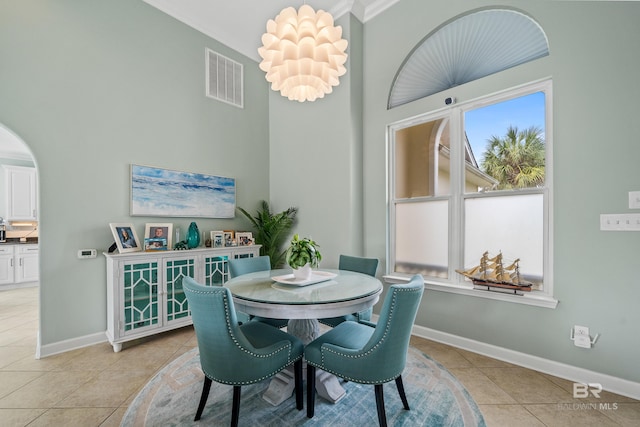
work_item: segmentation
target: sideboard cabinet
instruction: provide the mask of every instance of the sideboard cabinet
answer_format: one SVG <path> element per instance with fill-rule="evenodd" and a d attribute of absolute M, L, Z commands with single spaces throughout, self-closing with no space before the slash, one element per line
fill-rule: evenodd
<path fill-rule="evenodd" d="M 104 253 L 106 258 L 107 288 L 107 329 L 106 334 L 115 352 L 119 352 L 124 342 L 188 325 L 192 323 L 186 297 L 182 288 L 182 278 L 188 276 L 207 286 L 222 286 L 229 278 L 227 260 L 258 256 L 260 245 L 245 246 L 217 248 L 198 248 L 189 250 L 153 252 L 137 252 L 120 254 Z"/>

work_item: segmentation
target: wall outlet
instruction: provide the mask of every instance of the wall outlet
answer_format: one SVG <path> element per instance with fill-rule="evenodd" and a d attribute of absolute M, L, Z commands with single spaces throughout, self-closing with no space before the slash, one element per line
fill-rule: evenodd
<path fill-rule="evenodd" d="M 576 325 L 575 327 L 574 325 L 574 337 L 582 336 L 586 336 L 589 337 L 589 329 L 588 327 L 580 326 Z"/>
<path fill-rule="evenodd" d="M 570 338 L 574 341 L 574 345 L 579 347 L 586 348 L 591 348 L 598 338 L 599 334 L 596 334 L 595 338 L 592 340 L 590 336 L 589 328 L 584 326 L 575 325 L 572 330 L 572 333 Z"/>

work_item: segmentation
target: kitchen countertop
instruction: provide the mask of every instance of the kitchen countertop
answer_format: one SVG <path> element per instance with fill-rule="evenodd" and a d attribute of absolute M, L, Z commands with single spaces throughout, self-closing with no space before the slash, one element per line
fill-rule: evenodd
<path fill-rule="evenodd" d="M 20 242 L 20 238 L 8 238 L 7 237 L 6 242 L 0 242 L 0 245 L 10 245 L 31 244 L 38 244 L 38 239 L 39 238 L 36 237 L 32 238 L 27 238 L 27 242 Z"/>

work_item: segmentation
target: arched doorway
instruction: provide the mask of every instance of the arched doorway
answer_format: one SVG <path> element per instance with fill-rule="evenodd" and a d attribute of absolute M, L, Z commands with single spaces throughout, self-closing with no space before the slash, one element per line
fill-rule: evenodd
<path fill-rule="evenodd" d="M 11 130 L 0 123 L 0 216 L 3 220 L 2 225 L 5 229 L 4 242 L 0 243 L 3 249 L 0 268 L 0 291 L 14 292 L 17 299 L 17 291 L 23 288 L 39 288 L 39 271 L 38 222 L 39 215 L 38 178 L 36 160 L 27 144 Z M 9 192 L 20 189 L 25 183 L 30 186 L 26 195 L 20 190 L 16 198 L 7 196 L 7 189 L 11 188 Z M 9 199 L 20 200 L 19 208 L 11 209 Z M 39 353 L 40 342 L 36 342 L 36 359 Z M 36 296 L 39 302 L 40 296 L 39 289 Z M 23 216 L 24 209 L 30 213 Z M 26 205 L 22 204 L 23 200 L 27 201 Z M 40 330 L 38 319 L 38 331 Z"/>

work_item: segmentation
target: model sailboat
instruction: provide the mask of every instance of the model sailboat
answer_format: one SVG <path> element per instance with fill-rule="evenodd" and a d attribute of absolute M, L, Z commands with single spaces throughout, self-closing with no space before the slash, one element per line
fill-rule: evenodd
<path fill-rule="evenodd" d="M 502 253 L 490 258 L 487 251 L 481 257 L 479 265 L 466 270 L 455 270 L 460 274 L 470 279 L 477 286 L 486 286 L 489 291 L 491 287 L 496 288 L 511 289 L 515 291 L 531 291 L 532 283 L 523 281 L 520 276 L 518 263 L 520 259 L 517 259 L 505 267 Z"/>

